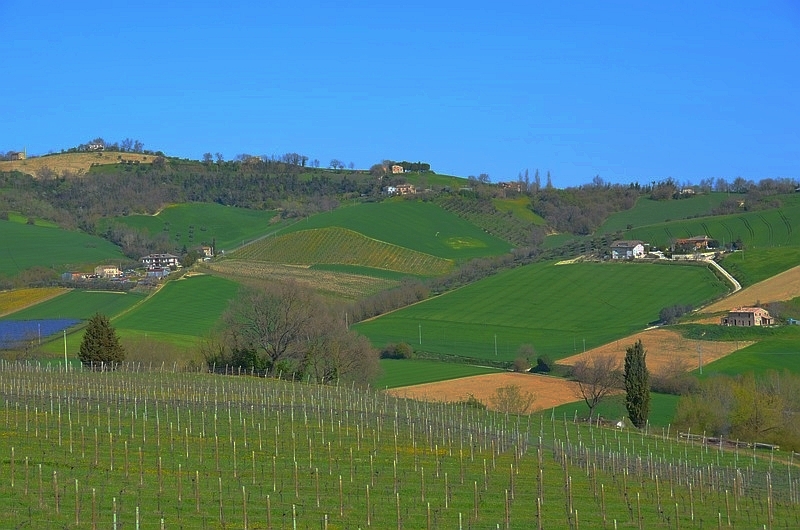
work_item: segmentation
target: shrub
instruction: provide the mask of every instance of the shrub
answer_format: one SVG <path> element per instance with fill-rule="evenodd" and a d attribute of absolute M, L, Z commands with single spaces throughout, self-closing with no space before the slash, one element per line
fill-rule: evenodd
<path fill-rule="evenodd" d="M 380 353 L 380 357 L 383 359 L 410 359 L 414 358 L 414 352 L 412 347 L 408 343 L 402 342 L 397 344 L 391 343 L 387 344 Z"/>
<path fill-rule="evenodd" d="M 514 372 L 527 372 L 531 370 L 531 365 L 528 359 L 523 357 L 517 357 L 514 361 L 512 367 Z"/>
<path fill-rule="evenodd" d="M 541 356 L 537 358 L 537 364 L 531 370 L 532 372 L 537 373 L 548 373 L 552 370 L 553 366 L 553 361 L 547 356 Z"/>

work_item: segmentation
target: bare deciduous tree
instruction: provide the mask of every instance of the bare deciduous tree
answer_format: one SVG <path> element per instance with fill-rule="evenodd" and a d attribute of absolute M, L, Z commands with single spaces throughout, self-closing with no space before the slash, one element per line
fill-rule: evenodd
<path fill-rule="evenodd" d="M 573 378 L 577 382 L 576 391 L 576 397 L 583 399 L 589 408 L 589 420 L 591 421 L 595 409 L 600 402 L 619 388 L 621 383 L 620 366 L 619 362 L 613 355 L 595 355 L 587 358 L 578 360 L 573 367 Z"/>
<path fill-rule="evenodd" d="M 536 397 L 530 392 L 524 391 L 517 385 L 512 385 L 497 388 L 490 399 L 492 408 L 500 412 L 514 414 L 525 414 L 530 411 Z"/>

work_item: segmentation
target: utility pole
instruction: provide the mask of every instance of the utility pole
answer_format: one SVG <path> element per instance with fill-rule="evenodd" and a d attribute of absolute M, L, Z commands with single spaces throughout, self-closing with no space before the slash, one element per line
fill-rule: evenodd
<path fill-rule="evenodd" d="M 67 346 L 66 329 L 63 330 L 64 344 L 64 354 L 65 368 L 65 372 L 69 371 L 68 370 Z"/>

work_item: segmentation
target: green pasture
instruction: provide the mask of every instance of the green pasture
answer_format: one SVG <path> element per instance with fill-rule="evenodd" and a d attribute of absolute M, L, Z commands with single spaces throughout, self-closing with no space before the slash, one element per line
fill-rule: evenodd
<path fill-rule="evenodd" d="M 129 309 L 138 303 L 144 300 L 145 296 L 139 293 L 83 290 L 72 290 L 64 294 L 13 313 L 0 319 L 3 320 L 73 319 L 87 320 L 97 313 L 101 313 L 112 318 Z"/>
<path fill-rule="evenodd" d="M 747 249 L 729 254 L 723 258 L 721 265 L 745 287 L 767 279 L 800 264 L 800 246 L 784 246 L 769 248 Z"/>
<path fill-rule="evenodd" d="M 588 239 L 584 236 L 577 236 L 572 234 L 566 233 L 556 234 L 548 235 L 544 240 L 542 247 L 545 249 L 550 249 L 557 248 L 568 243 L 572 241 L 579 241 L 583 239 Z"/>
<path fill-rule="evenodd" d="M 800 375 L 800 326 L 782 326 L 776 333 L 766 337 L 756 343 L 735 352 L 703 367 L 702 377 L 708 377 L 717 374 L 737 375 L 749 372 L 760 374 L 770 371 L 776 371 L 781 372 L 785 370 Z"/>
<path fill-rule="evenodd" d="M 407 386 L 441 381 L 491 373 L 498 373 L 502 370 L 487 367 L 420 359 L 406 359 L 402 360 L 394 359 L 380 359 L 380 365 L 383 373 L 373 386 L 380 389 Z"/>
<path fill-rule="evenodd" d="M 651 410 L 649 418 L 649 425 L 655 428 L 666 427 L 672 423 L 680 396 L 655 393 L 651 393 Z M 619 394 L 607 397 L 595 409 L 595 417 L 598 413 L 604 420 L 615 422 L 622 419 L 627 419 L 628 416 L 624 401 L 624 394 Z M 541 413 L 550 414 L 556 419 L 566 418 L 569 422 L 577 418 L 581 420 L 588 418 L 588 407 L 583 400 L 555 407 Z"/>
<path fill-rule="evenodd" d="M 107 241 L 98 237 L 75 231 L 69 231 L 56 228 L 22 224 L 11 221 L 0 221 L 0 274 L 14 276 L 22 271 L 36 266 L 51 267 L 57 270 L 78 269 L 114 260 L 126 260 L 119 248 Z"/>
<path fill-rule="evenodd" d="M 273 263 L 298 265 L 333 264 L 381 269 L 413 275 L 441 275 L 453 269 L 453 261 L 367 237 L 357 232 L 341 227 L 328 227 L 324 228 L 303 230 L 277 236 L 262 239 L 234 251 L 230 256 L 237 259 L 248 261 L 264 261 Z"/>
<path fill-rule="evenodd" d="M 231 377 L 169 372 L 169 368 L 136 373 L 124 369 L 102 374 L 2 364 L 0 380 L 15 387 L 5 400 L 0 420 L 1 455 L 0 512 L 9 528 L 406 528 L 607 528 L 634 529 L 717 528 L 723 525 L 738 528 L 793 528 L 797 520 L 796 473 L 784 464 L 788 453 L 723 450 L 686 441 L 656 426 L 647 432 L 591 426 L 554 411 L 519 417 L 454 405 L 419 403 L 343 385 L 317 386 L 247 377 Z"/>
<path fill-rule="evenodd" d="M 708 193 L 695 195 L 690 198 L 659 201 L 644 197 L 639 198 L 633 208 L 612 214 L 597 231 L 598 235 L 628 230 L 628 224 L 635 229 L 644 226 L 703 216 L 710 216 L 713 209 L 721 204 L 729 195 L 725 193 Z"/>
<path fill-rule="evenodd" d="M 722 246 L 729 245 L 733 242 L 740 239 L 748 251 L 757 252 L 765 248 L 795 246 L 800 246 L 800 227 L 800 215 L 800 206 L 791 201 L 789 206 L 776 209 L 740 213 L 724 216 L 704 217 L 634 228 L 625 233 L 625 239 L 638 239 L 661 247 L 671 245 L 675 239 L 702 235 L 706 235 L 718 241 Z"/>
<path fill-rule="evenodd" d="M 557 359 L 615 340 L 641 330 L 657 319 L 661 308 L 678 304 L 697 306 L 726 292 L 726 287 L 708 268 L 634 263 L 582 263 L 560 266 L 549 263 L 541 263 L 510 270 L 423 302 L 356 325 L 354 329 L 368 337 L 376 347 L 398 342 L 407 342 L 417 349 L 446 357 L 511 361 L 522 344 L 532 344 L 537 353 Z"/>
<path fill-rule="evenodd" d="M 210 245 L 215 240 L 217 250 L 230 250 L 275 230 L 282 225 L 274 223 L 277 211 L 264 211 L 233 207 L 210 203 L 183 203 L 166 207 L 156 215 L 135 215 L 123 216 L 105 220 L 102 229 L 111 222 L 118 222 L 146 232 L 153 236 L 163 233 L 168 235 L 170 240 L 179 245 L 184 245 L 189 248 L 203 244 Z"/>
<path fill-rule="evenodd" d="M 498 198 L 492 199 L 492 203 L 497 210 L 503 212 L 510 212 L 516 217 L 522 220 L 538 225 L 542 226 L 546 225 L 546 221 L 529 207 L 531 203 L 530 198 L 526 196 L 522 196 L 512 199 L 502 199 Z"/>
<path fill-rule="evenodd" d="M 177 342 L 185 342 L 185 337 L 193 337 L 198 340 L 208 335 L 230 303 L 236 296 L 240 288 L 239 284 L 213 275 L 198 275 L 168 282 L 160 290 L 134 309 L 112 322 L 121 333 L 133 334 L 137 332 L 142 334 L 151 333 L 160 333 L 164 336 L 175 336 Z"/>
<path fill-rule="evenodd" d="M 376 240 L 446 259 L 463 260 L 477 257 L 498 255 L 510 251 L 509 244 L 484 232 L 477 227 L 432 203 L 398 199 L 374 203 L 365 203 L 314 215 L 283 229 L 281 235 L 299 231 L 319 228 L 340 227 L 354 231 Z"/>
<path fill-rule="evenodd" d="M 433 172 L 409 172 L 402 175 L 407 182 L 412 184 L 419 189 L 436 188 L 444 188 L 448 187 L 452 189 L 457 189 L 468 184 L 468 179 L 460 177 L 442 174 L 438 174 Z"/>

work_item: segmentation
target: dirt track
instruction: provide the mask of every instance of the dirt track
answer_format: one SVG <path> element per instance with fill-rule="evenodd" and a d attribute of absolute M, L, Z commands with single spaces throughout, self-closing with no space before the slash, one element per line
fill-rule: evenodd
<path fill-rule="evenodd" d="M 701 313 L 713 313 L 723 311 L 727 311 L 736 307 L 752 306 L 759 302 L 763 303 L 788 300 L 800 296 L 800 265 L 773 277 L 746 288 L 732 295 L 702 309 Z"/>

